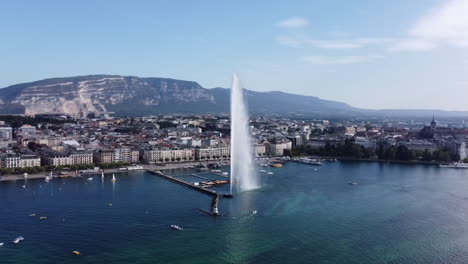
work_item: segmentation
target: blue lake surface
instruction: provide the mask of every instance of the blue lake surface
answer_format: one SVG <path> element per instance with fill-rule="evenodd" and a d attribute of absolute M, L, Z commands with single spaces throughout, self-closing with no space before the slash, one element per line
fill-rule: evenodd
<path fill-rule="evenodd" d="M 0 248 L 0 263 L 361 263 L 468 263 L 468 170 L 442 169 L 435 166 L 352 162 L 331 162 L 319 167 L 289 162 L 282 168 L 265 168 L 274 175 L 259 172 L 263 188 L 238 194 L 232 199 L 221 199 L 221 217 L 214 218 L 199 212 L 197 208 L 208 209 L 212 198 L 203 194 L 145 172 L 135 172 L 116 175 L 118 180 L 113 185 L 108 174 L 103 183 L 98 175 L 91 181 L 80 179 L 56 179 L 48 183 L 41 180 L 18 181 L 0 183 L 0 241 L 6 244 Z M 198 181 L 191 170 L 175 170 L 166 172 L 171 175 L 180 175 L 190 181 Z M 10 242 L 20 234 L 26 239 L 17 245 Z M 170 229 L 171 224 L 179 225 L 186 230 L 178 231 Z M 83 255 L 73 256 L 72 250 L 79 250 Z M 347 185 L 353 180 L 359 185 Z M 228 190 L 227 185 L 219 190 Z M 48 216 L 40 221 L 39 216 Z"/>

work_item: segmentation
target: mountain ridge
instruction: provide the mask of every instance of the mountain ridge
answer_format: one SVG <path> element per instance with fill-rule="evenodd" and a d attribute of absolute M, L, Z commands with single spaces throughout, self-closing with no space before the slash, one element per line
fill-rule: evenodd
<path fill-rule="evenodd" d="M 67 114 L 75 116 L 84 116 L 91 112 L 98 114 L 112 112 L 118 115 L 140 115 L 174 113 L 226 113 L 230 111 L 230 89 L 221 87 L 205 88 L 194 81 L 155 77 L 144 77 L 100 74 L 78 76 L 49 78 L 36 81 L 16 84 L 0 89 L 0 114 Z M 425 109 L 416 110 L 394 109 L 387 109 L 377 110 L 356 108 L 346 103 L 323 99 L 315 96 L 301 95 L 277 91 L 260 92 L 244 89 L 250 114 L 267 114 L 333 116 L 382 115 L 401 115 L 405 116 L 418 115 L 428 116 L 434 114 L 441 115 L 468 116 L 468 111 L 449 111 Z"/>

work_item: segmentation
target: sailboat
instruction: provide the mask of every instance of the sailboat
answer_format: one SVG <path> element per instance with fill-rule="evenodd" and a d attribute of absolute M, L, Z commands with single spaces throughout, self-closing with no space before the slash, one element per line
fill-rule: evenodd
<path fill-rule="evenodd" d="M 115 182 L 116 180 L 114 173 L 112 176 L 112 181 Z"/>
<path fill-rule="evenodd" d="M 52 170 L 50 173 L 50 176 L 46 176 L 45 178 L 45 182 L 49 182 L 52 178 Z"/>

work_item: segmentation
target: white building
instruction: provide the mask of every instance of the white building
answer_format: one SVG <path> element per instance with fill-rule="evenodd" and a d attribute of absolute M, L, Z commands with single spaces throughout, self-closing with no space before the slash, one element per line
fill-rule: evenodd
<path fill-rule="evenodd" d="M 201 161 L 206 160 L 212 160 L 225 159 L 230 157 L 230 146 L 223 146 L 221 147 L 197 148 L 195 151 L 195 155 L 196 159 Z"/>
<path fill-rule="evenodd" d="M 0 127 L 0 139 L 5 140 L 11 140 L 13 136 L 13 131 L 11 127 Z"/>
<path fill-rule="evenodd" d="M 41 159 L 37 155 L 31 154 L 25 154 L 21 155 L 15 154 L 5 154 L 0 158 L 2 168 L 18 168 L 33 167 L 40 166 L 41 164 Z"/>
<path fill-rule="evenodd" d="M 195 161 L 195 150 L 190 148 L 185 149 L 159 149 L 145 150 L 143 153 L 143 158 L 146 163 L 152 164 L 157 163 L 174 162 Z"/>
<path fill-rule="evenodd" d="M 283 140 L 281 141 L 276 141 L 268 143 L 267 144 L 267 153 L 272 156 L 283 156 L 286 149 L 287 150 L 291 150 L 292 148 L 292 142 L 287 140 Z"/>

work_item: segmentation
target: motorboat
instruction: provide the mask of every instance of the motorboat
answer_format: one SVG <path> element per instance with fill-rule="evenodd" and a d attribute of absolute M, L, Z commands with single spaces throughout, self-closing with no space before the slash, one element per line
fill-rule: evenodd
<path fill-rule="evenodd" d="M 112 176 L 112 181 L 115 182 L 116 180 L 114 173 Z"/>
<path fill-rule="evenodd" d="M 46 216 L 42 216 L 38 219 L 43 220 L 47 219 L 47 217 Z"/>
<path fill-rule="evenodd" d="M 24 238 L 23 236 L 21 236 L 17 237 L 15 240 L 11 241 L 16 244 L 17 244 L 25 239 Z"/>
<path fill-rule="evenodd" d="M 322 164 L 319 160 L 307 158 L 301 158 L 299 159 L 298 160 L 298 161 L 304 163 L 312 165 L 321 166 Z"/>
<path fill-rule="evenodd" d="M 275 174 L 273 172 L 268 172 L 267 174 L 271 175 Z"/>
<path fill-rule="evenodd" d="M 0 242 L 0 246 L 3 246 L 5 244 L 2 242 Z"/>
<path fill-rule="evenodd" d="M 279 163 L 273 163 L 275 164 L 271 164 L 270 166 L 275 168 L 279 168 L 283 167 L 283 164 Z"/>
<path fill-rule="evenodd" d="M 183 230 L 183 228 L 179 227 L 181 226 L 175 225 L 171 225 L 170 227 L 175 230 Z"/>
<path fill-rule="evenodd" d="M 81 255 L 81 252 L 79 251 L 75 251 L 77 250 L 71 252 L 75 255 Z"/>
<path fill-rule="evenodd" d="M 260 172 L 265 173 L 267 171 L 265 170 L 260 170 Z"/>
<path fill-rule="evenodd" d="M 91 181 L 94 179 L 91 177 L 90 177 L 86 180 Z"/>

